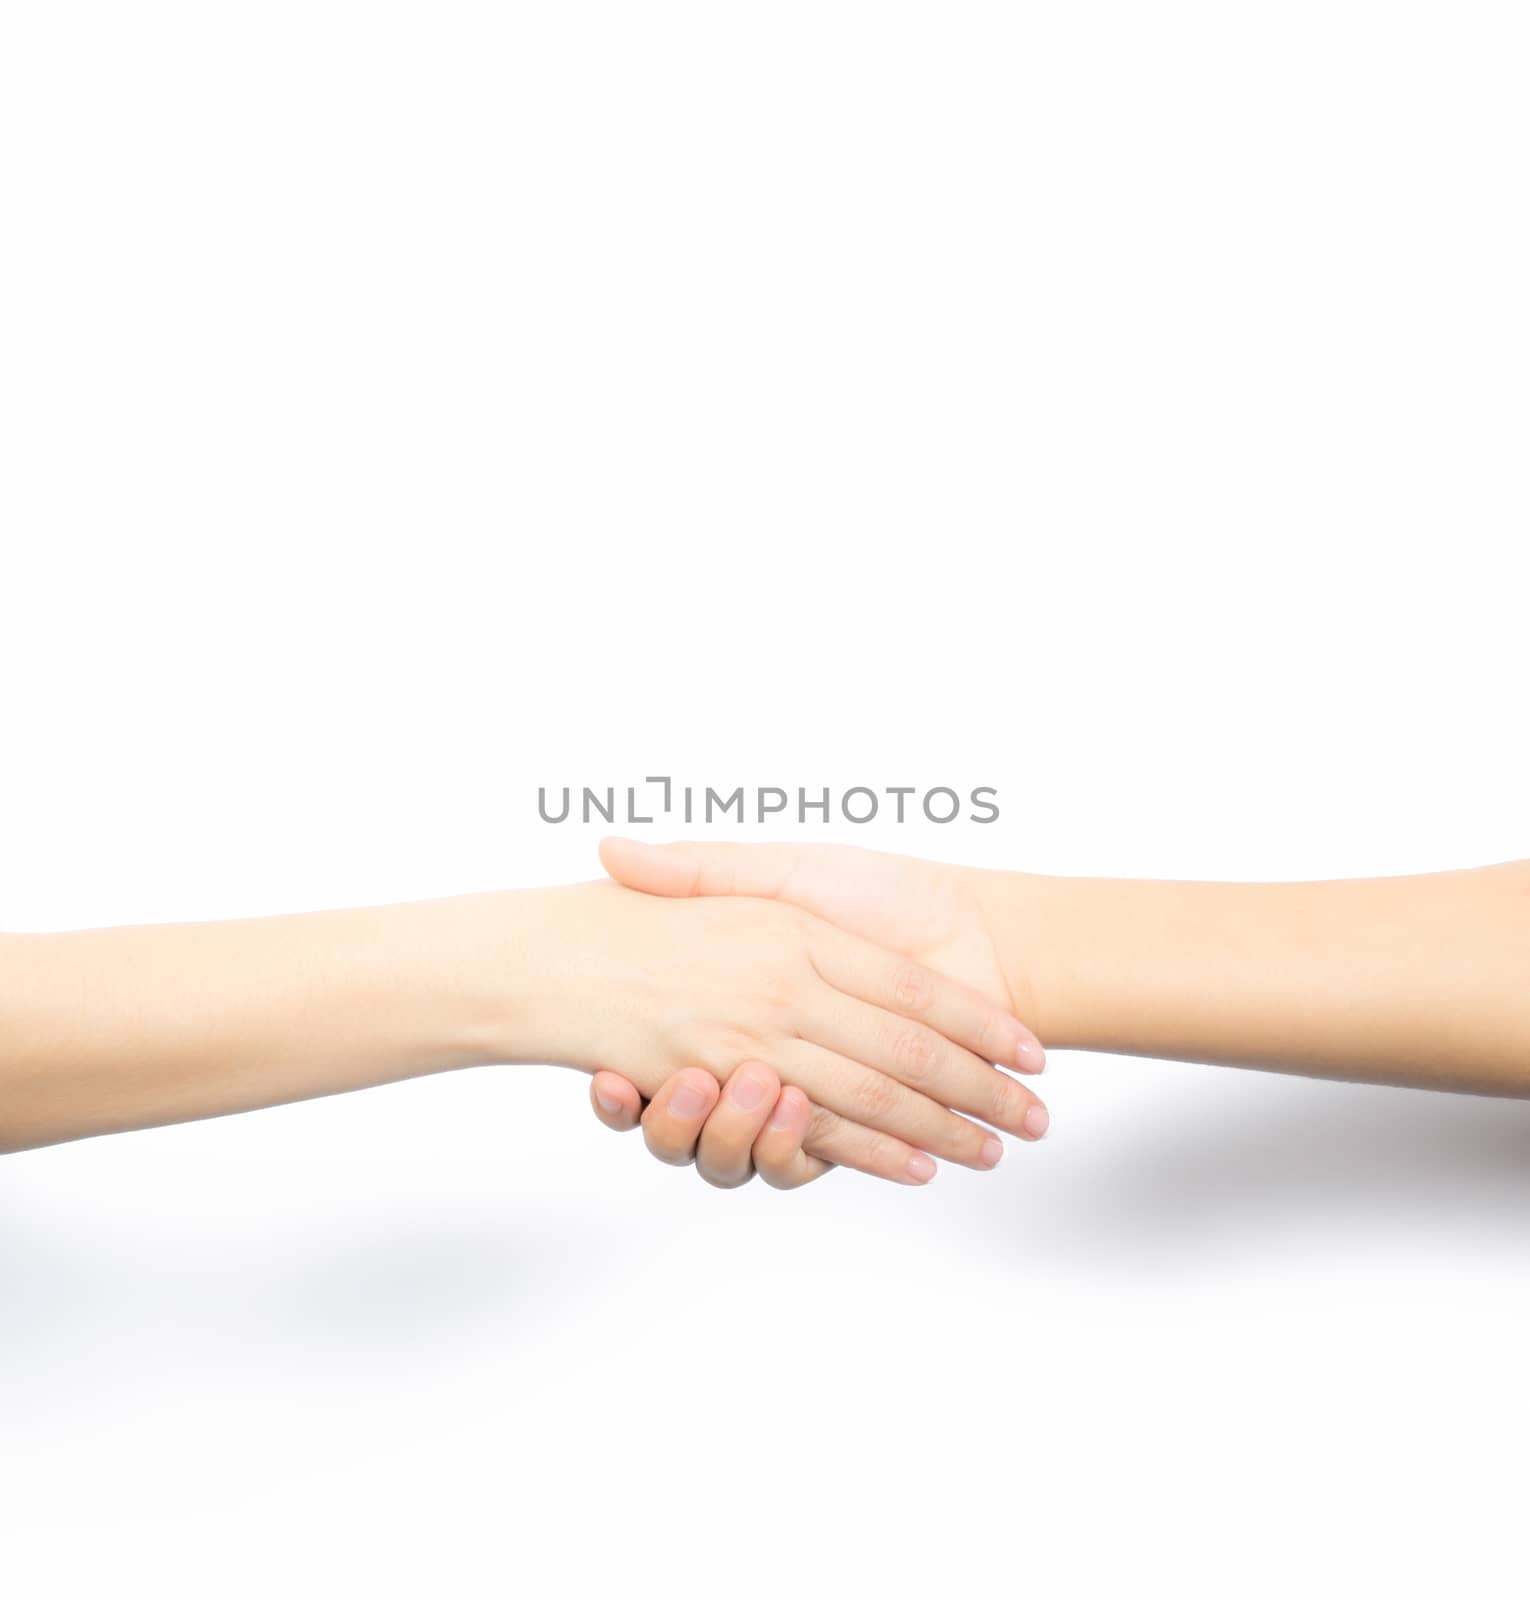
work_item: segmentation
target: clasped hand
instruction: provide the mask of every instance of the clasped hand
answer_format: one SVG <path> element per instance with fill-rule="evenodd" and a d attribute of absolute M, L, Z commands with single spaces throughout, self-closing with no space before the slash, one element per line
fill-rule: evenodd
<path fill-rule="evenodd" d="M 649 847 L 609 839 L 601 852 L 608 872 L 640 897 L 615 889 L 598 926 L 630 949 L 626 916 L 641 924 L 642 968 L 614 990 L 610 1007 L 596 1018 L 582 1058 L 606 1063 L 591 1084 L 592 1107 L 604 1125 L 622 1132 L 641 1126 L 651 1153 L 670 1164 L 695 1164 L 706 1182 L 734 1188 L 758 1172 L 775 1187 L 798 1187 L 839 1164 L 897 1182 L 923 1184 L 935 1175 L 935 1155 L 980 1170 L 997 1165 L 1003 1146 L 990 1127 L 1033 1141 L 1046 1133 L 1047 1113 L 1035 1095 L 1008 1073 L 1040 1071 L 1045 1058 L 1033 1033 L 1011 1013 L 1010 998 L 978 926 L 970 926 L 948 885 L 907 880 L 932 865 L 862 852 L 774 852 L 768 847 L 691 846 Z M 670 914 L 656 921 L 655 895 Z"/>

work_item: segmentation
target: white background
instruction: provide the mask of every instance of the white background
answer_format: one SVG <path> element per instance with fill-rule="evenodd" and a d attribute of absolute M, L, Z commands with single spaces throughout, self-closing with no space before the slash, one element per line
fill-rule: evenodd
<path fill-rule="evenodd" d="M 1066 872 L 1274 878 L 1424 870 L 1526 855 L 1527 213 L 1529 35 L 1522 7 L 1466 4 L 95 5 L 49 2 L 0 9 L 0 921 L 17 929 L 251 914 L 592 876 L 597 830 L 536 821 L 539 783 L 996 784 L 1001 823 L 808 831 L 948 859 Z M 1045 1080 L 1054 1133 L 985 1176 L 948 1168 L 922 1193 L 837 1175 L 802 1194 L 716 1193 L 593 1123 L 581 1078 L 536 1067 L 480 1071 L 230 1120 L 31 1153 L 0 1162 L 0 1579 L 9 1595 L 935 1593 L 993 1586 L 1043 1594 L 1520 1591 L 1530 1236 L 1530 1107 L 1058 1053 Z"/>

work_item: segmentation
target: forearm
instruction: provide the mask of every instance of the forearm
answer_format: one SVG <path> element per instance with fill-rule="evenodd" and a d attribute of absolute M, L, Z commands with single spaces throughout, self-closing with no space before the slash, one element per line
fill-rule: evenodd
<path fill-rule="evenodd" d="M 570 936 L 566 889 L 471 896 L 413 904 L 211 924 L 119 928 L 60 934 L 0 936 L 0 1150 L 14 1150 L 93 1134 L 224 1114 L 495 1060 L 559 1058 L 562 1045 L 537 982 L 539 975 L 567 962 L 554 945 Z"/>
<path fill-rule="evenodd" d="M 1308 1074 L 1500 1094 L 1530 1094 L 1530 862 L 1406 878 L 1283 884 L 1236 884 L 1066 879 L 983 873 L 980 894 L 1005 971 L 1046 1045 L 1232 1064 Z"/>

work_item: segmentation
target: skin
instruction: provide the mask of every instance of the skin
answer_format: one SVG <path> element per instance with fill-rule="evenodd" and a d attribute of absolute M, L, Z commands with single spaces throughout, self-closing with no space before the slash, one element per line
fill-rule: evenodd
<path fill-rule="evenodd" d="M 907 1184 L 928 1181 L 937 1156 L 986 1170 L 1003 1150 L 990 1128 L 1020 1131 L 1036 1097 L 991 1062 L 1015 1063 L 1036 1046 L 1032 1034 L 989 997 L 793 907 L 760 899 L 662 899 L 606 882 L 239 922 L 0 936 L 0 1151 L 232 1112 L 486 1063 L 542 1062 L 616 1071 L 631 1089 L 677 1115 L 690 1107 L 685 1090 L 731 1082 L 748 1062 L 726 1105 L 765 1123 L 750 1135 L 785 1182 L 801 1182 L 834 1162 Z M 733 1126 L 725 1116 L 707 1150 L 707 1170 L 731 1171 L 713 1152 Z M 770 1111 L 785 1099 L 785 1122 L 770 1128 Z"/>
<path fill-rule="evenodd" d="M 1021 1017 L 1048 1046 L 1230 1065 L 1375 1083 L 1510 1096 L 1530 1093 L 1530 861 L 1402 878 L 1278 884 L 1073 879 L 963 868 L 837 846 L 649 845 L 613 838 L 602 845 L 602 861 L 615 880 L 652 894 L 669 896 L 752 895 L 795 905 L 969 984 Z M 672 1148 L 684 1132 L 655 1113 L 655 1136 Z"/>
<path fill-rule="evenodd" d="M 645 1108 L 636 1087 L 612 1072 L 600 1072 L 591 1082 L 591 1101 L 597 1117 L 616 1132 L 642 1127 L 647 1148 L 655 1157 L 671 1165 L 695 1164 L 699 1175 L 714 1188 L 737 1188 L 758 1173 L 772 1188 L 797 1188 L 830 1170 L 829 1165 L 803 1153 L 802 1146 L 812 1109 L 800 1089 L 782 1088 L 775 1074 L 762 1062 L 743 1063 L 724 1087 L 709 1075 L 691 1070 L 673 1076 Z"/>

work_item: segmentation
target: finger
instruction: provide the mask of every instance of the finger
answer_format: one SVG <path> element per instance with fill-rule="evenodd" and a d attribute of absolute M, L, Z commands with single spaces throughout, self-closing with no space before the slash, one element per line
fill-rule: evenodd
<path fill-rule="evenodd" d="M 617 1073 L 602 1070 L 596 1073 L 591 1081 L 590 1091 L 591 1105 L 597 1117 L 606 1127 L 619 1132 L 631 1131 L 639 1126 L 642 1110 L 642 1098 L 636 1087 Z"/>
<path fill-rule="evenodd" d="M 752 1147 L 768 1120 L 781 1088 L 776 1074 L 762 1061 L 745 1061 L 730 1074 L 716 1106 L 703 1125 L 696 1151 L 697 1174 L 717 1188 L 734 1188 L 748 1182 L 754 1174 Z"/>
<path fill-rule="evenodd" d="M 720 1086 L 711 1074 L 695 1067 L 676 1074 L 662 1085 L 642 1117 L 645 1142 L 650 1153 L 670 1165 L 687 1165 L 693 1160 L 703 1123 L 717 1102 Z"/>
<path fill-rule="evenodd" d="M 825 988 L 811 1001 L 807 1024 L 814 1042 L 877 1071 L 939 1107 L 966 1113 L 1022 1138 L 1033 1139 L 1045 1131 L 1045 1114 L 1035 1093 L 1021 1083 L 923 1023 L 891 1013 L 852 995 Z M 906 1127 L 893 1130 L 922 1144 Z"/>
<path fill-rule="evenodd" d="M 924 1024 L 984 1062 L 1030 1073 L 1041 1072 L 1045 1056 L 1034 1034 L 1017 1019 L 976 990 L 866 940 L 833 928 L 815 928 L 811 946 L 812 963 L 829 985 L 883 1010 Z"/>
<path fill-rule="evenodd" d="M 688 843 L 648 844 L 612 835 L 600 843 L 600 859 L 609 875 L 625 886 L 652 894 L 679 897 L 702 895 L 740 895 L 761 898 L 781 898 L 793 870 L 803 861 L 807 847 L 765 844 Z"/>
<path fill-rule="evenodd" d="M 891 1135 L 910 1146 L 978 1170 L 991 1169 L 1002 1159 L 1003 1145 L 997 1136 L 877 1069 L 808 1040 L 796 1040 L 777 1048 L 781 1074 L 807 1091 L 816 1104 L 868 1129 Z"/>
<path fill-rule="evenodd" d="M 780 1189 L 792 1189 L 813 1181 L 832 1169 L 828 1163 L 804 1152 L 802 1146 L 808 1130 L 812 1107 L 800 1088 L 789 1087 L 782 1090 L 764 1128 L 754 1142 L 752 1157 L 754 1168 L 768 1185 Z"/>
<path fill-rule="evenodd" d="M 814 1105 L 811 1109 L 803 1149 L 809 1157 L 901 1184 L 919 1186 L 928 1183 L 938 1170 L 935 1161 L 927 1154 L 896 1138 L 850 1121 L 825 1107 Z"/>

